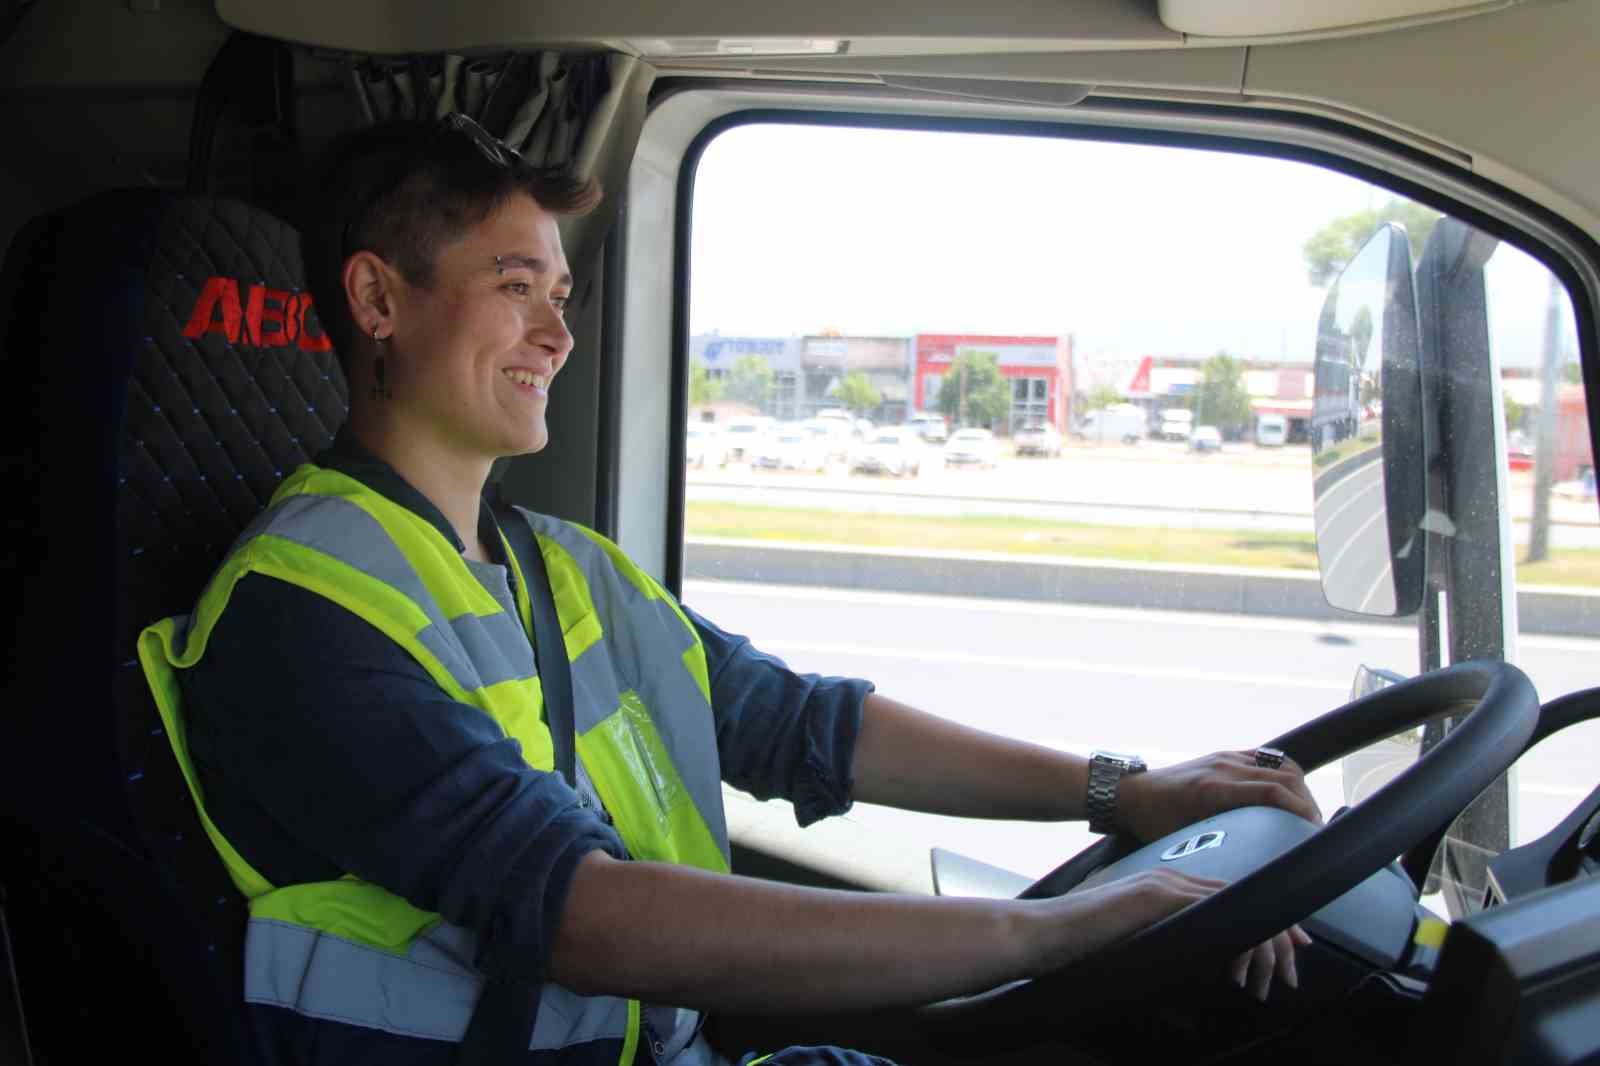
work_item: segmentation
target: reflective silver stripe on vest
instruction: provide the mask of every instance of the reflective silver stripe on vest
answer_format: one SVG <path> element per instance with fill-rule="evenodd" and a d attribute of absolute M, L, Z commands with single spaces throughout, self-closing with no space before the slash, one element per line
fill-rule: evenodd
<path fill-rule="evenodd" d="M 536 675 L 536 665 L 531 644 L 519 620 L 502 610 L 499 614 L 489 616 L 463 615 L 452 620 L 449 624 L 485 687 L 504 681 L 528 679 Z"/>
<path fill-rule="evenodd" d="M 466 1031 L 484 979 L 470 967 L 477 940 L 469 930 L 443 922 L 416 939 L 405 957 L 398 956 L 323 933 L 274 920 L 251 919 L 247 932 L 245 998 L 248 1003 L 285 1008 L 300 1014 L 414 1038 L 459 1041 Z M 554 1050 L 599 1040 L 625 1040 L 628 1022 L 628 1001 L 611 996 L 584 997 L 552 982 L 542 986 L 538 1018 L 530 1049 Z"/>
<path fill-rule="evenodd" d="M 508 680 L 532 677 L 535 671 L 532 653 L 519 621 L 503 612 L 489 616 L 464 615 L 448 621 L 416 572 L 380 523 L 358 505 L 338 497 L 303 494 L 290 497 L 267 511 L 246 535 L 269 534 L 324 553 L 393 587 L 426 612 L 431 624 L 416 634 L 417 640 L 432 653 L 459 686 L 469 691 Z"/>
<path fill-rule="evenodd" d="M 664 599 L 650 600 L 625 576 L 617 572 L 603 548 L 563 521 L 519 509 L 538 534 L 556 542 L 574 558 L 588 584 L 597 611 L 603 619 L 628 619 L 628 624 L 607 626 L 602 639 L 587 649 L 572 664 L 576 729 L 585 733 L 613 712 L 620 703 L 619 678 L 642 696 L 675 768 L 724 856 L 729 857 L 714 716 L 682 657 L 698 639 Z"/>

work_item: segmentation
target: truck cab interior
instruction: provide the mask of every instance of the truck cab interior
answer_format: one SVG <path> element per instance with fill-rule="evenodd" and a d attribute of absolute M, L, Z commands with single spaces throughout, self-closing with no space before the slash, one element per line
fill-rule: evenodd
<path fill-rule="evenodd" d="M 0 352 L 9 382 L 2 454 L 11 487 L 2 567 L 13 619 L 0 738 L 0 1063 L 78 1063 L 138 1052 L 179 1064 L 251 1061 L 240 983 L 245 907 L 205 838 L 133 651 L 146 623 L 188 610 L 207 576 L 286 474 L 330 443 L 347 409 L 345 383 L 306 289 L 294 221 L 310 160 L 335 136 L 385 118 L 467 113 L 530 159 L 594 176 L 606 194 L 600 209 L 562 225 L 577 284 L 567 318 L 578 345 L 552 399 L 550 446 L 497 471 L 505 498 L 600 530 L 675 593 L 737 611 L 788 587 L 796 596 L 769 638 L 791 660 L 833 653 L 837 672 L 901 666 L 936 689 L 948 668 L 1001 666 L 1022 679 L 1015 703 L 1069 707 L 1029 735 L 1116 744 L 1140 718 L 1184 706 L 1151 686 L 1229 686 L 1198 724 L 1222 745 L 1281 747 L 1332 789 L 1323 828 L 1259 807 L 1230 812 L 1153 843 L 896 822 L 874 812 L 802 832 L 774 805 L 728 795 L 736 873 L 864 891 L 1055 895 L 1177 859 L 1231 888 L 1070 971 L 923 1008 L 840 1017 L 720 1019 L 731 1043 L 849 1043 L 906 1061 L 1232 1061 L 1600 1062 L 1600 780 L 1595 777 L 1600 578 L 1587 575 L 1600 366 L 1600 140 L 1592 135 L 1600 9 L 1592 0 L 1378 0 L 1269 7 L 1230 0 L 981 0 L 862 3 L 314 4 L 301 0 L 0 1 Z M 1078 330 L 1062 374 L 1086 375 L 1092 338 L 1135 319 L 1198 330 L 1210 312 L 1180 294 L 1208 274 L 1258 317 L 1228 336 L 1299 392 L 1275 400 L 1288 437 L 1256 458 L 1246 416 L 1209 459 L 1151 440 L 1079 441 L 1025 476 L 1086 451 L 1151 472 L 1125 481 L 1118 513 L 1155 511 L 1230 453 L 1303 491 L 1316 542 L 1292 579 L 1231 556 L 1184 564 L 1022 563 L 986 550 L 886 547 L 872 536 L 920 515 L 857 507 L 862 544 L 807 550 L 755 537 L 775 493 L 817 505 L 809 474 L 768 474 L 743 504 L 741 475 L 685 469 L 685 447 L 712 287 L 754 277 L 730 299 L 778 308 L 830 290 L 839 308 L 884 297 L 906 246 L 957 278 L 939 314 L 904 323 L 907 389 L 893 422 L 923 418 L 916 337 L 965 327 L 947 311 L 1041 284 L 1067 325 L 1018 318 L 1012 333 Z M 1319 217 L 1354 217 L 1347 252 L 1324 258 L 1310 304 L 1268 289 L 1225 249 L 1285 225 L 1273 210 L 1331 189 Z M 1298 989 L 1258 1003 L 1221 979 L 1224 959 L 1296 921 L 1311 931 Z M 1229 626 L 1310 649 L 1234 665 L 1185 658 L 1197 633 Z M 727 323 L 734 332 L 800 335 L 797 390 L 843 339 L 821 315 L 802 326 L 774 311 L 770 326 Z M 870 611 L 944 618 L 927 640 L 866 654 Z M 983 500 L 991 471 L 940 471 L 929 444 L 904 498 L 928 483 Z M 1120 646 L 1050 645 L 1030 635 L 1100 610 Z M 1531 515 L 1508 460 L 1523 426 L 1542 440 Z M 1008 261 L 971 234 L 1038 231 L 1052 242 L 1036 259 Z M 873 181 L 913 207 L 903 231 L 871 231 Z M 805 245 L 830 254 L 808 283 L 766 269 Z M 1047 413 L 1065 439 L 1090 387 L 1078 382 Z M 1073 299 L 1091 273 L 1118 277 L 1118 301 Z M 1068 207 L 1102 217 L 1108 227 L 1050 228 Z M 959 195 L 912 196 L 947 173 L 967 180 Z M 980 652 L 975 634 L 1009 627 L 1016 646 Z M 1014 424 L 1036 418 L 1034 392 L 1011 391 Z M 1522 570 L 1547 526 L 1557 562 Z M 847 205 L 805 213 L 831 180 Z M 794 249 L 772 245 L 771 219 L 789 220 Z M 1218 523 L 1207 503 L 1182 535 Z"/>

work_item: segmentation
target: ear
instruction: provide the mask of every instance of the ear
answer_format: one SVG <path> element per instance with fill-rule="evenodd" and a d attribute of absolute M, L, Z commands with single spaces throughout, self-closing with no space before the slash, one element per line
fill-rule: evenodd
<path fill-rule="evenodd" d="M 386 337 L 392 333 L 392 301 L 397 275 L 385 260 L 371 251 L 362 250 L 351 255 L 345 263 L 342 278 L 343 288 L 352 318 L 359 332 L 370 338 L 376 328 L 379 337 Z"/>

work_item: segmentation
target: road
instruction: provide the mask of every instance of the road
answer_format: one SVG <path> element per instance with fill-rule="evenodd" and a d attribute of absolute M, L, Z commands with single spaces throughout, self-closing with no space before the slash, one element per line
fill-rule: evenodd
<path fill-rule="evenodd" d="M 1342 703 L 1358 663 L 1411 672 L 1415 661 L 1415 632 L 1403 626 L 1346 625 L 1284 620 L 693 581 L 685 583 L 684 601 L 731 631 L 744 633 L 800 670 L 871 678 L 885 694 L 961 722 L 1083 755 L 1096 746 L 1138 752 L 1159 766 L 1217 749 L 1251 747 Z M 877 836 L 922 848 L 936 844 L 1033 877 L 1038 877 L 1095 839 L 1079 827 L 969 821 L 900 812 L 862 804 L 846 817 Z M 1595 785 L 1600 723 L 1569 730 L 1529 753 L 1516 770 L 1518 839 L 1530 839 L 1552 826 Z M 1544 699 L 1597 683 L 1600 641 L 1565 638 L 1524 638 L 1520 658 Z M 1344 804 L 1341 772 L 1332 766 L 1310 775 L 1313 791 L 1326 813 Z"/>
<path fill-rule="evenodd" d="M 746 464 L 687 472 L 690 500 L 735 501 L 882 513 L 945 515 L 1006 515 L 1119 525 L 1312 531 L 1312 491 L 1307 448 L 1265 448 L 1229 444 L 1221 454 L 1189 454 L 1182 444 L 1148 441 L 1136 446 L 1079 446 L 1065 450 L 1060 458 L 1003 458 L 993 470 L 945 469 L 934 454 L 916 478 L 851 477 L 840 463 L 822 473 L 752 471 Z M 1600 548 L 1600 517 L 1594 501 L 1552 498 L 1552 541 L 1559 548 Z M 1516 538 L 1525 541 L 1532 496 L 1531 477 L 1521 472 L 1510 474 L 1509 488 Z"/>
<path fill-rule="evenodd" d="M 1344 609 L 1385 616 L 1395 616 L 1397 603 L 1388 524 L 1384 519 L 1384 472 L 1381 462 L 1368 462 L 1347 471 L 1325 484 L 1319 479 L 1316 523 L 1317 543 L 1342 545 L 1319 564 L 1331 603 Z"/>

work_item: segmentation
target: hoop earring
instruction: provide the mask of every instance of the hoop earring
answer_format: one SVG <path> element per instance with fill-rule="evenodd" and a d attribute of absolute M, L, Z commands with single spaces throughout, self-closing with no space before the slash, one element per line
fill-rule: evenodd
<path fill-rule="evenodd" d="M 386 382 L 386 363 L 382 348 L 383 338 L 379 337 L 379 326 L 374 325 L 372 332 L 372 339 L 379 348 L 373 362 L 374 386 L 372 390 L 372 397 L 379 399 L 387 399 L 391 397 L 392 393 Z"/>

